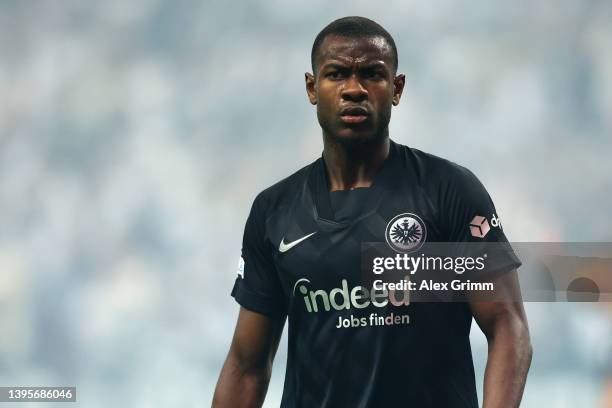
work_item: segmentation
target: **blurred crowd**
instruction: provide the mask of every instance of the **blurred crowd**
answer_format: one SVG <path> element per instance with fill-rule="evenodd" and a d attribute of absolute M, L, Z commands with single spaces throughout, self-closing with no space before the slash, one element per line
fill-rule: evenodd
<path fill-rule="evenodd" d="M 612 147 L 612 3 L 604 0 L 552 0 L 493 2 L 484 0 L 390 1 L 383 6 L 364 1 L 291 3 L 274 0 L 236 3 L 188 0 L 30 1 L 8 0 L 0 3 L 0 385 L 77 385 L 77 405 L 89 407 L 207 406 L 233 331 L 238 306 L 229 295 L 235 275 L 244 223 L 256 193 L 313 160 L 322 152 L 321 137 L 314 110 L 306 100 L 303 77 L 310 68 L 310 48 L 318 31 L 335 18 L 352 14 L 372 18 L 389 30 L 398 45 L 400 71 L 407 75 L 405 93 L 391 120 L 392 139 L 466 165 L 480 178 L 493 198 L 510 241 L 611 241 Z M 602 405 L 605 391 L 612 407 L 612 324 L 610 304 L 527 303 L 535 354 L 524 398 L 524 407 L 584 407 Z M 279 406 L 286 351 L 282 341 L 268 397 L 268 406 Z M 482 379 L 487 348 L 485 339 L 475 324 L 471 333 L 478 378 Z"/>

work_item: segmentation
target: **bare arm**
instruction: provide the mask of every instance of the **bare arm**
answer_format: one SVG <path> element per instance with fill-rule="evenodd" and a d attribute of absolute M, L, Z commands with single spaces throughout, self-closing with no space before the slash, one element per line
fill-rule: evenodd
<path fill-rule="evenodd" d="M 487 338 L 488 344 L 488 356 L 484 381 L 484 389 L 483 408 L 519 407 L 532 357 L 532 347 L 530 341 L 529 331 L 520 293 L 517 274 L 515 269 L 494 281 L 496 294 L 495 301 L 469 301 L 473 316 Z"/>
<path fill-rule="evenodd" d="M 278 346 L 285 320 L 284 316 L 270 317 L 245 309 L 241 307 L 233 338 L 228 355 L 221 371 L 214 395 L 212 405 L 215 408 L 229 407 L 233 408 L 248 407 L 259 407 L 263 404 L 270 378 L 273 360 Z"/>

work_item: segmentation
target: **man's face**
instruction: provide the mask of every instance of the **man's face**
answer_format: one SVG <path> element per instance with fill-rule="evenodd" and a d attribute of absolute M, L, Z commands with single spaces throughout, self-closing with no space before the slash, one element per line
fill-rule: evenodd
<path fill-rule="evenodd" d="M 399 103 L 404 84 L 404 75 L 395 76 L 395 67 L 391 48 L 383 37 L 350 38 L 330 35 L 325 38 L 316 56 L 314 75 L 307 73 L 306 78 L 307 91 L 310 102 L 317 105 L 317 116 L 324 133 L 339 141 L 367 141 L 385 136 L 391 114 L 391 107 Z"/>

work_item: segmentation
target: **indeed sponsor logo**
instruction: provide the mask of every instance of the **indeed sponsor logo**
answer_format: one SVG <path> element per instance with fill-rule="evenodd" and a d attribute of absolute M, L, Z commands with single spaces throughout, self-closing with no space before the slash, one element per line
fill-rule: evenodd
<path fill-rule="evenodd" d="M 297 290 L 303 299 L 306 310 L 310 313 L 314 312 L 336 310 L 362 309 L 372 306 L 380 308 L 384 307 L 390 304 L 394 306 L 408 306 L 410 302 L 408 288 L 402 291 L 382 289 L 369 289 L 360 285 L 349 288 L 347 280 L 343 279 L 340 286 L 327 291 L 322 289 L 314 290 L 309 288 L 310 280 L 304 278 L 299 280 L 295 283 L 293 292 L 295 297 Z"/>

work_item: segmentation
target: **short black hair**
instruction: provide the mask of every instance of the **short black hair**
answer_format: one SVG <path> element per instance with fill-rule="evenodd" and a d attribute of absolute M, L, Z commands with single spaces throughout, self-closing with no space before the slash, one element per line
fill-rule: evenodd
<path fill-rule="evenodd" d="M 396 46 L 393 37 L 380 25 L 374 21 L 364 17 L 354 16 L 348 16 L 333 21 L 320 31 L 314 41 L 311 53 L 311 63 L 314 75 L 316 75 L 315 61 L 316 55 L 325 38 L 329 35 L 334 35 L 351 38 L 362 37 L 375 37 L 379 36 L 384 38 L 391 47 L 393 56 L 393 61 L 397 70 L 398 66 L 398 55 Z"/>

